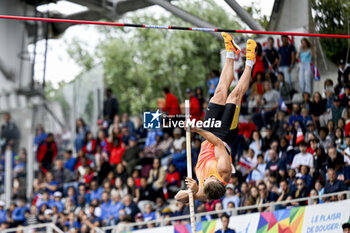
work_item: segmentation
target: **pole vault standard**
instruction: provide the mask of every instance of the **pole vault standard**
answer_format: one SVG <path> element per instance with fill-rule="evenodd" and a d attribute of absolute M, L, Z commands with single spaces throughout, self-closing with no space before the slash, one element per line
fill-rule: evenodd
<path fill-rule="evenodd" d="M 20 20 L 31 21 L 38 21 L 58 23 L 84 24 L 100 25 L 109 26 L 125 27 L 144 28 L 176 30 L 194 31 L 215 32 L 219 32 L 242 33 L 250 34 L 285 35 L 298 36 L 313 37 L 317 37 L 340 38 L 345 38 L 350 39 L 350 35 L 330 34 L 306 33 L 287 32 L 267 31 L 242 30 L 228 29 L 209 28 L 189 27 L 172 26 L 154 25 L 139 24 L 117 23 L 110 22 L 92 21 L 79 20 L 63 19 L 49 18 L 31 17 L 15 16 L 5 15 L 0 15 L 0 19 Z"/>
<path fill-rule="evenodd" d="M 191 148 L 191 135 L 190 128 L 189 125 L 186 129 L 186 142 L 187 162 L 187 176 L 191 178 L 192 178 L 192 167 Z M 188 188 L 189 196 L 190 215 L 191 229 L 192 233 L 196 233 L 195 220 L 194 202 L 193 193 L 190 188 L 189 190 Z M 185 112 L 186 116 L 185 118 L 186 122 L 185 123 L 189 122 L 190 118 L 190 104 L 189 100 L 185 100 Z"/>

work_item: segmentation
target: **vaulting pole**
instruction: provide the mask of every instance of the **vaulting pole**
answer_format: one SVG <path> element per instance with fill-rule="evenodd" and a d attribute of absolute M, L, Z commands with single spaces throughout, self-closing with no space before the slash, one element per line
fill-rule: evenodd
<path fill-rule="evenodd" d="M 186 133 L 186 142 L 187 162 L 187 176 L 191 178 L 192 178 L 192 167 L 191 148 L 191 135 L 190 128 L 187 124 Z M 190 188 L 189 190 L 188 188 L 189 196 L 190 216 L 190 218 L 192 233 L 196 233 L 195 224 L 195 217 L 194 202 L 193 193 Z M 189 122 L 190 118 L 190 105 L 189 100 L 185 100 L 185 109 L 186 119 L 186 123 Z"/>
<path fill-rule="evenodd" d="M 211 28 L 189 27 L 172 26 L 156 25 L 137 24 L 121 23 L 106 22 L 98 21 L 74 20 L 68 19 L 46 18 L 34 17 L 12 16 L 8 15 L 0 15 L 0 19 L 20 20 L 31 21 L 37 21 L 57 23 L 85 24 L 99 25 L 110 26 L 124 27 L 145 28 L 159 29 L 174 30 L 201 31 L 208 32 L 224 32 L 237 33 L 254 34 L 277 35 L 283 35 L 311 37 L 318 37 L 341 38 L 346 38 L 350 39 L 350 35 L 332 34 L 305 33 L 287 32 L 267 31 L 245 30 L 227 29 Z"/>

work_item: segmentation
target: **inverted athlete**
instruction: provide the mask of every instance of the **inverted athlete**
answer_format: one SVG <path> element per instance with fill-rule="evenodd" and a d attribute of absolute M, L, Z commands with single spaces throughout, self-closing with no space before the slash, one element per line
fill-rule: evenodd
<path fill-rule="evenodd" d="M 226 60 L 214 96 L 211 98 L 205 113 L 205 120 L 212 119 L 217 120 L 221 120 L 221 128 L 206 128 L 202 129 L 196 128 L 191 128 L 191 132 L 196 132 L 206 139 L 201 143 L 201 149 L 195 171 L 199 184 L 193 179 L 187 177 L 185 181 L 188 188 L 192 189 L 194 199 L 202 201 L 209 201 L 219 199 L 223 197 L 226 191 L 225 185 L 229 182 L 232 172 L 235 172 L 232 163 L 229 145 L 233 143 L 238 134 L 238 122 L 241 100 L 243 96 L 248 89 L 250 81 L 252 68 L 255 63 L 255 56 L 256 42 L 250 38 L 247 42 L 246 55 L 246 63 L 244 71 L 237 85 L 231 93 L 229 93 L 229 88 L 234 78 L 234 71 L 233 67 L 235 57 L 240 53 L 240 49 L 235 43 L 231 35 L 227 33 L 222 33 L 225 42 L 226 52 Z M 176 194 L 175 199 L 181 202 L 188 203 L 188 190 L 181 190 Z"/>

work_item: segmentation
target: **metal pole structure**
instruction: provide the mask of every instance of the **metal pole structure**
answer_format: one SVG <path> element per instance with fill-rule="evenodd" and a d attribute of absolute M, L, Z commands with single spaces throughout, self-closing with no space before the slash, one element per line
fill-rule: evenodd
<path fill-rule="evenodd" d="M 5 204 L 6 208 L 9 208 L 11 203 L 12 191 L 12 155 L 13 153 L 11 148 L 6 148 L 5 151 Z"/>
<path fill-rule="evenodd" d="M 32 196 L 33 189 L 34 173 L 34 155 L 36 151 L 37 148 L 34 149 L 33 144 L 32 131 L 32 127 L 29 127 L 28 129 L 28 133 L 27 152 L 27 157 L 26 159 L 27 165 L 26 180 L 27 188 L 26 192 L 27 200 L 31 200 Z M 33 116 L 34 118 L 34 114 L 33 112 Z"/>
<path fill-rule="evenodd" d="M 265 31 L 265 29 L 257 22 L 253 19 L 251 15 L 248 14 L 246 10 L 245 10 L 234 0 L 225 0 L 225 1 L 236 13 L 252 30 Z"/>
<path fill-rule="evenodd" d="M 185 21 L 190 22 L 190 23 L 199 27 L 213 28 L 214 26 L 211 24 L 201 19 L 182 9 L 174 5 L 167 1 L 163 0 L 146 0 L 149 2 L 162 7 L 173 14 L 177 16 Z M 220 39 L 222 39 L 221 35 L 219 33 L 213 32 L 208 32 L 211 34 L 216 37 Z"/>
<path fill-rule="evenodd" d="M 187 162 L 187 176 L 191 178 L 192 178 L 192 167 L 191 148 L 191 134 L 189 125 L 187 125 L 186 134 L 186 142 Z M 192 233 L 196 233 L 195 220 L 194 202 L 193 193 L 190 188 L 189 190 L 188 188 L 189 196 L 190 216 L 190 218 Z M 187 124 L 190 120 L 190 104 L 189 100 L 185 100 L 185 108 L 186 120 L 185 124 Z"/>

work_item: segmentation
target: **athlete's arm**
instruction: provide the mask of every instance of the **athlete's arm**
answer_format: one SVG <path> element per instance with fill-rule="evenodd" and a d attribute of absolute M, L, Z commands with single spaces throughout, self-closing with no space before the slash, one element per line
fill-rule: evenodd
<path fill-rule="evenodd" d="M 195 128 L 191 128 L 191 131 L 194 132 L 198 133 L 215 146 L 215 156 L 217 160 L 217 168 L 220 175 L 224 178 L 224 177 L 228 179 L 231 175 L 232 171 L 232 167 L 229 153 L 227 151 L 225 145 L 222 140 L 210 132 L 199 128 L 193 127 Z"/>
<path fill-rule="evenodd" d="M 187 204 L 185 203 L 189 203 L 189 191 L 187 190 L 180 190 L 175 196 L 175 200 Z M 193 193 L 194 200 L 198 200 L 203 202 L 207 201 L 207 199 L 205 195 L 202 187 L 200 187 L 199 186 L 198 191 L 199 192 Z"/>

